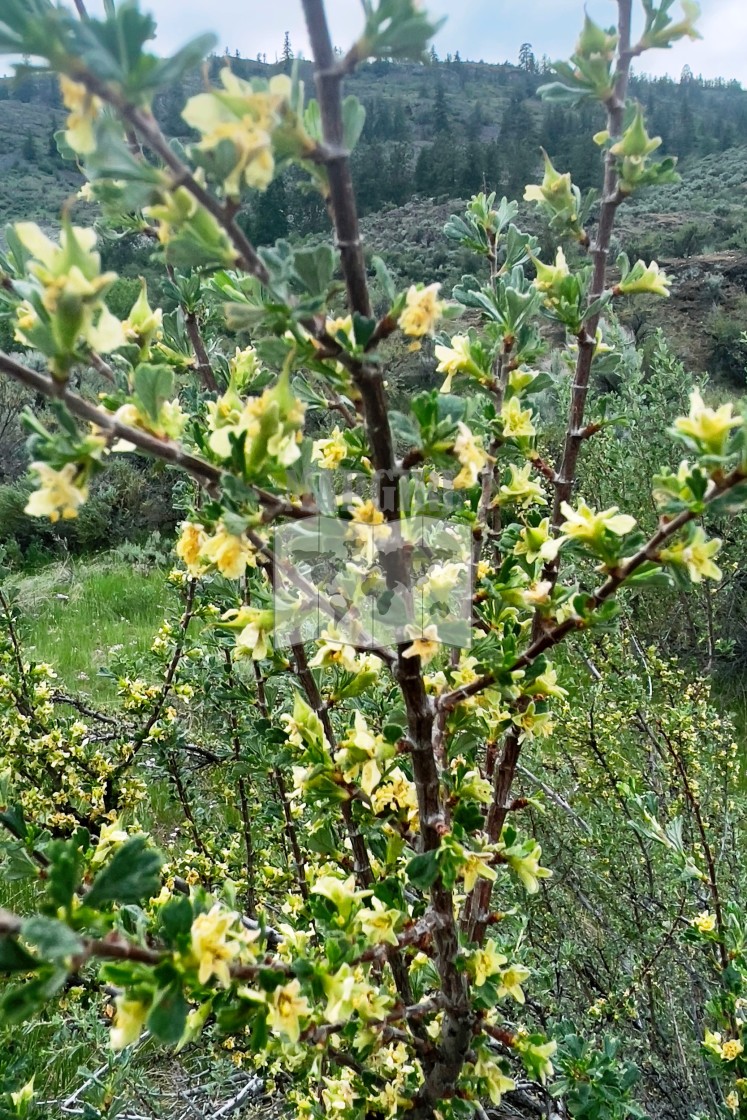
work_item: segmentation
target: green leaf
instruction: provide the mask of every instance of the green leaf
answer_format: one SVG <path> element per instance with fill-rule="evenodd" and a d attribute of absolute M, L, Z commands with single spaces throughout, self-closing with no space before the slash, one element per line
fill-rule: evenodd
<path fill-rule="evenodd" d="M 343 129 L 344 145 L 350 152 L 355 148 L 365 126 L 366 114 L 365 107 L 352 95 L 345 98 L 343 104 Z"/>
<path fill-rule="evenodd" d="M 175 980 L 158 994 L 147 1019 L 147 1027 L 158 1040 L 168 1045 L 177 1044 L 184 1033 L 189 1006 L 183 994 L 180 980 Z"/>
<path fill-rule="evenodd" d="M 430 851 L 414 857 L 407 865 L 407 873 L 410 883 L 419 890 L 427 890 L 435 881 L 439 872 L 437 851 Z"/>
<path fill-rule="evenodd" d="M 301 250 L 294 254 L 294 268 L 307 291 L 314 296 L 322 296 L 326 294 L 333 277 L 337 262 L 337 255 L 330 245 L 322 244 L 312 248 Z"/>
<path fill-rule="evenodd" d="M 162 907 L 159 913 L 160 924 L 165 941 L 172 946 L 177 942 L 179 938 L 189 934 L 193 918 L 193 909 L 190 901 L 186 896 L 172 899 Z"/>
<path fill-rule="evenodd" d="M 138 836 L 129 840 L 116 851 L 111 861 L 96 877 L 85 899 L 86 906 L 94 909 L 110 902 L 117 902 L 121 904 L 135 904 L 158 893 L 160 882 L 161 855 L 148 846 L 148 839 L 144 836 Z"/>
<path fill-rule="evenodd" d="M 174 392 L 174 375 L 172 369 L 166 365 L 155 365 L 144 363 L 135 370 L 134 377 L 134 387 L 135 393 L 146 414 L 154 423 L 158 422 L 161 409 L 164 403 L 172 397 Z"/>
<path fill-rule="evenodd" d="M 20 985 L 6 989 L 0 1001 L 0 1022 L 6 1025 L 15 1025 L 23 1022 L 34 1014 L 50 999 L 57 993 L 67 980 L 67 970 L 50 968 L 43 974 Z"/>
<path fill-rule="evenodd" d="M 22 927 L 22 936 L 36 948 L 43 959 L 49 961 L 57 961 L 80 954 L 83 944 L 79 937 L 67 926 L 63 922 L 39 916 L 35 916 L 24 921 Z"/>
<path fill-rule="evenodd" d="M 396 300 L 398 294 L 395 282 L 384 260 L 380 256 L 375 256 L 372 260 L 372 264 L 375 271 L 376 277 L 388 301 L 393 304 Z"/>
<path fill-rule="evenodd" d="M 82 871 L 82 858 L 79 846 L 72 841 L 56 841 L 49 849 L 50 866 L 48 870 L 48 891 L 50 900 L 54 903 L 56 908 L 62 908 L 66 910 L 70 907 L 76 890 L 80 882 Z"/>
<path fill-rule="evenodd" d="M 26 972 L 34 970 L 38 967 L 40 962 L 27 952 L 15 938 L 3 937 L 0 941 L 0 972 L 4 973 L 21 972 Z"/>

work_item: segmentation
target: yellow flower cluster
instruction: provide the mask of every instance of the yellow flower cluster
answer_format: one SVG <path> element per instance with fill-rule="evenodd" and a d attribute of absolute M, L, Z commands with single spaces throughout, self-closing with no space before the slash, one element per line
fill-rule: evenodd
<path fill-rule="evenodd" d="M 399 317 L 399 326 L 404 334 L 418 340 L 433 334 L 446 306 L 444 302 L 439 299 L 441 284 L 435 283 L 426 287 L 413 285 L 407 291 L 405 306 Z"/>
<path fill-rule="evenodd" d="M 275 169 L 273 134 L 288 107 L 291 90 L 291 79 L 284 75 L 277 75 L 263 88 L 239 78 L 226 66 L 219 75 L 223 88 L 189 98 L 182 115 L 186 123 L 200 133 L 202 138 L 197 147 L 204 151 L 213 151 L 228 141 L 233 147 L 235 164 L 223 182 L 228 197 L 239 198 L 243 185 L 264 191 L 272 181 Z"/>
<path fill-rule="evenodd" d="M 228 579 L 241 579 L 246 572 L 247 567 L 256 567 L 256 557 L 255 550 L 246 537 L 229 532 L 222 522 L 217 525 L 213 533 L 209 534 L 201 524 L 194 522 L 184 522 L 176 546 L 177 556 L 181 559 L 191 576 L 199 577 L 213 567 Z"/>

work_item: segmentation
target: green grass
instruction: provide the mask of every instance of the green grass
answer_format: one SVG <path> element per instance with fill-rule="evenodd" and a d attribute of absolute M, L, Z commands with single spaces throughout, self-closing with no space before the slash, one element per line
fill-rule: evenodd
<path fill-rule="evenodd" d="M 50 662 L 66 686 L 101 701 L 111 700 L 116 693 L 112 682 L 98 675 L 100 669 L 107 665 L 111 652 L 140 653 L 148 649 L 162 618 L 168 595 L 163 573 L 157 570 L 144 571 L 105 556 L 93 561 L 52 565 L 35 574 L 15 577 L 8 584 L 21 614 L 21 636 L 26 656 L 32 660 Z"/>

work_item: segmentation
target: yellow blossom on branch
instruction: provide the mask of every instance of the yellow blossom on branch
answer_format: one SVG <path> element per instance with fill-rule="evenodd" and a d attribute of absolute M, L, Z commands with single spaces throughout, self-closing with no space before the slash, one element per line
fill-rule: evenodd
<path fill-rule="evenodd" d="M 714 409 L 706 406 L 698 389 L 694 389 L 690 395 L 690 411 L 688 416 L 676 419 L 674 423 L 674 431 L 691 439 L 705 452 L 716 455 L 723 454 L 730 430 L 743 426 L 743 417 L 733 415 L 733 406 L 731 402 Z"/>
<path fill-rule="evenodd" d="M 513 396 L 508 403 L 504 405 L 500 415 L 503 423 L 503 434 L 505 438 L 532 438 L 537 434 L 533 423 L 531 409 L 522 410 L 519 396 Z"/>
<path fill-rule="evenodd" d="M 702 911 L 698 916 L 691 920 L 691 925 L 703 934 L 713 932 L 716 927 L 716 921 L 715 916 L 706 911 Z"/>
<path fill-rule="evenodd" d="M 721 580 L 722 572 L 713 559 L 720 551 L 722 543 L 720 539 L 707 540 L 704 530 L 698 525 L 691 533 L 688 539 L 674 544 L 658 553 L 661 562 L 685 567 L 692 582 L 701 583 L 704 579 Z"/>
<path fill-rule="evenodd" d="M 312 452 L 312 460 L 319 463 L 324 470 L 333 470 L 337 469 L 350 452 L 343 434 L 338 427 L 335 427 L 329 437 L 314 441 Z"/>
<path fill-rule="evenodd" d="M 201 557 L 202 550 L 207 540 L 207 535 L 202 525 L 198 523 L 184 522 L 181 529 L 181 533 L 176 545 L 177 556 L 183 561 L 190 575 L 197 577 L 205 572 L 208 563 Z"/>
<path fill-rule="evenodd" d="M 204 151 L 213 151 L 226 141 L 233 145 L 235 164 L 223 182 L 226 194 L 234 198 L 240 197 L 242 184 L 264 191 L 273 179 L 275 166 L 272 137 L 290 97 L 292 80 L 283 74 L 271 79 L 266 90 L 258 90 L 250 83 L 239 78 L 226 67 L 221 70 L 220 77 L 223 88 L 189 98 L 182 115 L 186 123 L 201 133 L 202 138 L 197 146 Z"/>
<path fill-rule="evenodd" d="M 256 567 L 255 551 L 246 538 L 230 532 L 220 523 L 214 534 L 206 538 L 202 546 L 200 558 L 215 566 L 222 575 L 229 579 L 239 579 L 245 574 L 247 566 Z"/>
<path fill-rule="evenodd" d="M 134 1043 L 141 1035 L 149 1010 L 147 1006 L 137 1000 L 128 999 L 124 994 L 115 998 L 115 1011 L 114 1024 L 110 1034 L 110 1045 L 112 1050 L 119 1051 Z"/>
<path fill-rule="evenodd" d="M 481 440 L 473 434 L 467 425 L 459 420 L 458 425 L 458 435 L 454 445 L 454 453 L 462 468 L 452 483 L 455 490 L 468 489 L 477 484 L 480 474 L 490 459 L 484 450 Z"/>
<path fill-rule="evenodd" d="M 311 1011 L 307 998 L 302 995 L 299 981 L 295 979 L 287 984 L 276 988 L 269 999 L 267 1020 L 271 1029 L 277 1033 L 285 1036 L 291 1042 L 295 1044 L 299 1041 L 301 1029 L 301 1020 L 308 1017 Z"/>
<path fill-rule="evenodd" d="M 94 127 L 103 107 L 101 100 L 89 92 L 85 85 L 74 81 L 62 73 L 59 77 L 60 90 L 64 106 L 69 112 L 66 124 L 65 140 L 71 149 L 81 155 L 87 155 L 94 151 L 96 146 Z"/>
<path fill-rule="evenodd" d="M 600 540 L 606 532 L 618 536 L 623 536 L 629 533 L 635 528 L 636 522 L 630 515 L 620 514 L 617 506 L 598 512 L 589 506 L 581 499 L 578 504 L 578 509 L 574 510 L 566 501 L 561 504 L 561 511 L 566 519 L 561 528 L 562 533 L 569 538 L 591 543 Z"/>
<path fill-rule="evenodd" d="M 193 921 L 191 929 L 191 956 L 198 967 L 198 979 L 201 984 L 205 984 L 214 976 L 223 987 L 228 987 L 231 981 L 230 970 L 231 963 L 237 960 L 248 948 L 249 942 L 259 936 L 258 931 L 251 933 L 242 929 L 240 933 L 234 929 L 239 918 L 236 914 L 216 903 L 209 912 L 198 915 Z"/>
<path fill-rule="evenodd" d="M 499 973 L 507 962 L 507 956 L 498 950 L 497 943 L 493 940 L 488 940 L 483 947 L 472 953 L 469 959 L 468 966 L 477 987 L 481 987 L 493 976 Z"/>
<path fill-rule="evenodd" d="M 68 520 L 77 517 L 78 511 L 88 498 L 88 487 L 83 484 L 79 485 L 75 483 L 80 473 L 76 464 L 68 463 L 59 472 L 44 462 L 33 462 L 30 468 L 39 477 L 40 487 L 31 494 L 23 512 L 35 517 L 46 517 L 54 523 L 61 518 Z"/>
<path fill-rule="evenodd" d="M 413 285 L 407 292 L 405 307 L 399 318 L 399 325 L 404 334 L 415 339 L 419 339 L 433 334 L 446 304 L 438 298 L 441 284 L 435 283 L 425 287 Z"/>

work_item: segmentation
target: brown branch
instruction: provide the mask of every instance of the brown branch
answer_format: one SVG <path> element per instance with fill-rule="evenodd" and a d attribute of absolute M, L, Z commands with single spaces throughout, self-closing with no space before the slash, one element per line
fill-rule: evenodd
<path fill-rule="evenodd" d="M 242 774 L 238 779 L 237 785 L 239 796 L 239 804 L 246 860 L 247 887 L 246 896 L 246 909 L 249 916 L 255 918 L 257 913 L 254 878 L 255 874 L 255 858 L 249 806 L 249 789 L 247 777 Z M 228 708 L 232 750 L 234 760 L 238 765 L 241 761 L 241 740 L 239 732 L 239 723 L 234 704 L 229 702 Z M 232 653 L 231 649 L 226 648 L 224 652 L 229 689 L 233 690 L 235 686 Z"/>
<path fill-rule="evenodd" d="M 555 496 L 551 523 L 557 530 L 562 520 L 561 504 L 571 498 L 581 446 L 585 439 L 584 417 L 596 344 L 596 336 L 602 313 L 597 312 L 586 320 L 579 344 L 565 444 L 561 463 L 555 479 Z M 620 193 L 616 158 L 609 150 L 606 156 L 602 202 L 597 233 L 590 252 L 593 262 L 593 276 L 589 296 L 589 305 L 600 299 L 606 290 L 610 248 L 616 213 L 625 196 Z M 607 103 L 607 128 L 612 138 L 619 139 L 623 132 L 625 104 L 628 87 L 632 57 L 630 50 L 631 38 L 632 0 L 618 0 L 619 20 L 618 67 L 613 94 Z M 553 566 L 554 582 L 557 578 L 557 566 Z"/>
<path fill-rule="evenodd" d="M 647 562 L 656 562 L 663 545 L 681 529 L 702 514 L 685 510 L 670 521 L 661 522 L 659 529 L 637 553 L 622 562 L 608 577 L 605 583 L 586 598 L 586 610 L 592 612 L 615 595 L 631 576 Z M 540 654 L 555 646 L 572 632 L 586 627 L 590 624 L 572 617 L 542 633 L 515 662 L 505 670 L 507 675 L 531 665 Z M 438 701 L 438 707 L 450 711 L 462 701 L 478 694 L 497 683 L 495 675 L 488 673 L 467 685 L 443 694 Z M 703 504 L 708 505 L 731 490 L 747 478 L 747 470 L 739 466 L 725 477 L 715 482 L 714 488 Z"/>
<path fill-rule="evenodd" d="M 218 392 L 218 386 L 197 319 L 196 315 L 193 311 L 185 312 L 185 327 L 194 351 L 196 362 L 196 368 L 205 389 L 209 392 Z"/>
<path fill-rule="evenodd" d="M 199 183 L 189 168 L 179 157 L 169 143 L 152 113 L 148 110 L 134 106 L 121 94 L 80 63 L 76 66 L 73 76 L 103 101 L 112 106 L 135 133 L 142 137 L 151 149 L 174 174 L 173 189 L 183 185 L 189 192 L 215 219 L 231 240 L 237 252 L 237 264 L 256 278 L 265 286 L 270 286 L 271 280 L 269 272 L 259 257 L 255 248 L 235 220 L 235 209 L 228 203 L 223 204 Z"/>
<path fill-rule="evenodd" d="M 139 451 L 183 470 L 208 490 L 211 495 L 217 494 L 224 473 L 222 469 L 187 451 L 179 444 L 163 439 L 143 430 L 123 423 L 111 414 L 68 389 L 54 382 L 51 378 L 24 365 L 0 350 L 0 370 L 28 388 L 49 398 L 61 400 L 75 417 L 95 425 L 113 439 L 119 439 L 133 444 Z M 252 487 L 260 504 L 264 506 L 266 522 L 282 515 L 295 521 L 318 516 L 318 511 L 312 507 L 296 506 L 258 487 Z"/>

